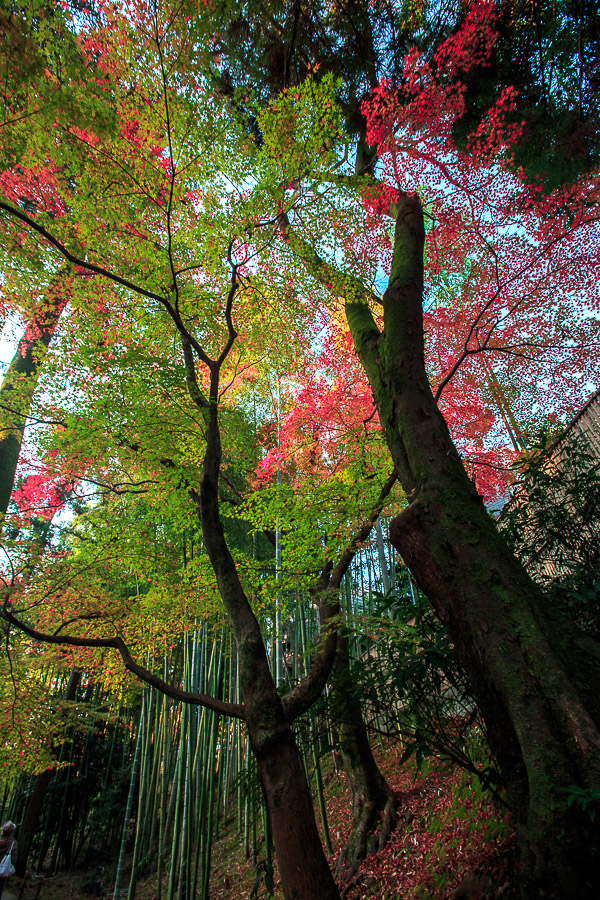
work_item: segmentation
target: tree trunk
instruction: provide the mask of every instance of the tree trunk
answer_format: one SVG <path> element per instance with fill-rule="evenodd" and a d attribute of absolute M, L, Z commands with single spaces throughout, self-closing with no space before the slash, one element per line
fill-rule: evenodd
<path fill-rule="evenodd" d="M 17 873 L 23 878 L 26 869 L 33 839 L 38 829 L 46 795 L 54 773 L 54 769 L 47 769 L 39 774 L 36 778 L 19 831 L 19 839 Z M 81 672 L 73 669 L 70 675 L 63 697 L 64 702 L 74 700 L 81 677 Z"/>
<path fill-rule="evenodd" d="M 330 680 L 331 690 L 331 705 L 341 746 L 344 769 L 352 799 L 352 826 L 350 836 L 337 861 L 336 876 L 347 879 L 355 874 L 362 860 L 377 850 L 382 849 L 397 823 L 397 800 L 373 757 L 356 684 L 351 675 L 347 634 L 341 633 L 338 637 L 335 666 Z"/>
<path fill-rule="evenodd" d="M 68 290 L 62 282 L 67 280 L 70 267 L 64 267 L 55 278 L 48 289 L 47 297 L 37 310 L 19 344 L 0 387 L 0 517 L 5 515 L 13 487 L 15 473 L 26 423 L 46 352 L 68 298 Z"/>
<path fill-rule="evenodd" d="M 263 722 L 254 727 L 248 723 L 250 740 L 270 817 L 275 852 L 284 893 L 287 900 L 338 900 L 340 895 L 328 865 L 316 826 L 312 801 L 303 763 L 291 727 L 283 721 L 283 709 L 280 716 L 273 716 L 273 726 L 266 731 Z"/>
<path fill-rule="evenodd" d="M 442 622 L 447 624 L 485 721 L 491 746 L 500 766 L 514 814 L 520 843 L 519 886 L 523 897 L 574 900 L 597 897 L 600 884 L 600 819 L 594 821 L 581 809 L 566 802 L 573 788 L 587 790 L 600 786 L 600 649 L 571 623 L 554 616 L 540 590 L 506 546 L 467 475 L 431 391 L 425 370 L 422 320 L 424 228 L 419 199 L 404 195 L 399 204 L 392 269 L 384 299 L 384 327 L 380 333 L 367 304 L 352 298 L 345 305 L 354 343 L 369 377 L 389 449 L 411 504 L 391 523 L 390 539 L 410 568 Z"/>
<path fill-rule="evenodd" d="M 218 369 L 216 365 L 212 373 L 211 406 L 203 409 L 206 426 L 206 444 L 200 495 L 200 514 L 204 541 L 224 605 L 231 622 L 239 656 L 239 676 L 246 724 L 272 826 L 273 838 L 285 900 L 340 900 L 340 895 L 332 875 L 318 834 L 310 792 L 300 752 L 269 669 L 267 655 L 258 622 L 247 599 L 226 541 L 219 512 L 218 483 L 222 453 L 216 400 L 218 396 Z"/>

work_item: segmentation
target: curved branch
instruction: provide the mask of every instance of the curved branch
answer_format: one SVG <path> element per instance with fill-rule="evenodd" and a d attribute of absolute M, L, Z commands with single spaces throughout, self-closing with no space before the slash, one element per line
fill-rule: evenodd
<path fill-rule="evenodd" d="M 356 554 L 369 535 L 379 516 L 389 494 L 397 479 L 397 474 L 394 470 L 383 485 L 379 495 L 369 514 L 341 555 L 335 566 L 330 560 L 324 567 L 311 592 L 314 596 L 318 605 L 321 619 L 321 626 L 318 639 L 321 643 L 320 649 L 313 660 L 310 671 L 300 683 L 282 698 L 286 718 L 291 722 L 303 713 L 318 699 L 324 688 L 334 663 L 337 646 L 337 633 L 340 622 L 339 588 L 342 580 Z"/>
<path fill-rule="evenodd" d="M 6 599 L 0 616 L 32 639 L 44 643 L 68 646 L 93 648 L 114 649 L 119 653 L 126 668 L 141 680 L 173 699 L 183 702 L 203 706 L 223 715 L 244 719 L 244 705 L 219 700 L 208 695 L 184 690 L 171 685 L 155 674 L 135 661 L 129 649 L 121 637 L 105 638 L 83 638 L 71 635 L 49 634 L 37 630 L 22 622 L 11 610 L 10 605 Z"/>
<path fill-rule="evenodd" d="M 169 308 L 169 302 L 162 296 L 146 289 L 102 267 L 89 262 L 73 253 L 59 240 L 44 227 L 33 219 L 23 211 L 16 208 L 5 202 L 0 200 L 0 210 L 4 210 L 9 215 L 18 219 L 45 239 L 71 263 L 110 280 L 138 294 L 154 300 Z"/>
<path fill-rule="evenodd" d="M 91 273 L 105 278 L 139 295 L 153 300 L 160 304 L 166 311 L 181 335 L 187 339 L 200 358 L 205 364 L 210 365 L 211 361 L 197 340 L 189 332 L 185 327 L 180 317 L 167 298 L 155 292 L 148 290 L 125 278 L 103 267 L 90 262 L 73 253 L 57 238 L 42 225 L 37 222 L 24 212 L 12 206 L 4 201 L 0 200 L 0 210 L 4 210 L 8 215 L 18 219 L 42 237 L 62 254 L 64 258 L 73 264 Z"/>
<path fill-rule="evenodd" d="M 227 341 L 215 363 L 216 367 L 220 368 L 227 357 L 238 335 L 233 323 L 232 313 L 233 309 L 233 302 L 239 286 L 238 273 L 238 266 L 233 261 L 231 257 L 232 249 L 232 243 L 230 243 L 227 254 L 229 262 L 231 266 L 231 281 L 225 308 L 225 317 L 228 333 L 228 337 Z M 218 401 L 218 386 L 217 393 L 212 399 Z"/>

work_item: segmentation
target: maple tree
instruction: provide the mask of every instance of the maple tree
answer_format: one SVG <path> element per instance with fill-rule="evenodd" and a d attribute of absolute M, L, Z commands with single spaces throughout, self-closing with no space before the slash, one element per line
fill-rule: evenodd
<path fill-rule="evenodd" d="M 31 417 L 33 398 L 47 348 L 51 340 L 65 305 L 68 301 L 68 278 L 59 277 L 52 293 L 48 293 L 41 301 L 18 344 L 16 351 L 0 386 L 0 412 L 2 424 L 2 438 L 0 442 L 0 510 L 5 514 L 11 497 L 26 421 Z"/>
<path fill-rule="evenodd" d="M 452 312 L 449 318 L 460 327 L 457 348 L 439 360 L 438 396 L 451 378 L 475 368 L 473 359 L 494 351 L 538 363 L 549 358 L 536 349 L 586 352 L 595 333 L 595 257 L 587 254 L 588 242 L 597 243 L 596 187 L 593 154 L 578 183 L 559 188 L 549 197 L 511 168 L 511 147 L 522 138 L 522 124 L 512 116 L 519 107 L 512 85 L 500 84 L 484 119 L 472 131 L 469 157 L 454 147 L 452 125 L 464 118 L 466 89 L 463 73 L 491 66 L 499 4 L 473 3 L 452 35 L 424 56 L 417 50 L 407 55 L 396 78 L 375 86 L 377 49 L 372 19 L 363 4 L 340 6 L 315 54 L 309 42 L 294 52 L 294 35 L 317 30 L 323 10 L 316 4 L 290 21 L 280 9 L 279 28 L 267 28 L 258 45 L 279 45 L 282 59 L 290 33 L 294 63 L 268 73 L 250 47 L 220 42 L 220 49 L 238 65 L 235 76 L 247 95 L 254 73 L 273 114 L 273 131 L 266 133 L 259 116 L 249 121 L 271 143 L 274 165 L 281 159 L 281 183 L 297 188 L 298 207 L 281 218 L 283 237 L 323 287 L 344 298 L 353 342 L 367 372 L 391 454 L 411 504 L 392 524 L 391 539 L 410 566 L 443 622 L 448 623 L 461 659 L 472 680 L 516 815 L 521 840 L 523 889 L 527 897 L 537 890 L 558 896 L 586 896 L 597 879 L 594 829 L 568 809 L 563 796 L 571 783 L 593 790 L 598 764 L 598 717 L 594 696 L 586 687 L 598 681 L 597 647 L 580 636 L 565 640 L 571 624 L 556 625 L 538 589 L 507 553 L 462 466 L 431 391 L 423 351 L 425 301 L 423 261 L 430 196 L 446 254 L 456 248 L 463 264 L 478 237 L 485 261 L 470 281 L 476 292 L 464 319 Z M 342 74 L 339 99 L 359 141 L 357 172 L 382 172 L 383 188 L 374 181 L 367 193 L 396 219 L 390 277 L 383 298 L 353 272 L 352 241 L 326 246 L 322 215 L 308 222 L 316 184 L 344 184 L 344 173 L 322 176 L 322 157 L 300 167 L 281 153 L 294 137 L 298 151 L 304 141 L 298 126 L 292 136 L 284 124 L 301 96 L 292 75 L 309 73 L 316 61 Z M 592 315 L 572 341 L 564 322 L 581 324 L 579 286 L 557 292 L 564 262 L 569 273 L 580 275 Z M 540 311 L 541 335 L 503 327 L 533 309 Z M 270 21 L 258 4 L 237 30 L 255 36 L 257 23 Z M 595 70 L 580 54 L 579 77 L 592 86 Z M 447 185 L 436 191 L 435 180 L 420 188 L 428 164 Z M 374 100 L 361 106 L 357 83 L 372 89 Z M 584 848 L 577 885 L 572 878 L 573 859 Z M 427 233 L 427 254 L 437 254 L 435 229 Z M 496 190 L 513 195 L 506 205 L 494 208 Z M 360 50 L 352 67 L 343 53 L 352 45 Z M 360 143 L 366 139 L 379 146 L 369 159 Z M 556 293 L 564 305 L 555 319 L 550 303 Z M 572 750 L 582 742 L 584 727 L 587 751 Z M 493 243 L 485 231 L 498 225 Z M 578 646 L 577 661 L 565 648 Z M 220 90 L 233 93 L 222 76 Z M 576 373 L 580 366 L 577 352 L 572 357 Z M 549 367 L 542 383 L 552 383 Z"/>
<path fill-rule="evenodd" d="M 174 11 L 134 6 L 129 18 L 107 3 L 90 26 L 76 28 L 68 46 L 82 49 L 76 79 L 40 66 L 31 109 L 45 111 L 38 130 L 17 119 L 9 128 L 3 165 L 13 180 L 3 188 L 4 246 L 19 245 L 19 260 L 63 258 L 82 275 L 63 342 L 71 404 L 60 403 L 60 359 L 48 379 L 65 431 L 54 435 L 62 467 L 117 492 L 163 482 L 182 493 L 201 520 L 206 549 L 242 655 L 243 710 L 173 688 L 134 661 L 121 637 L 71 637 L 72 645 L 119 649 L 128 668 L 177 697 L 245 718 L 270 802 L 280 866 L 288 894 L 337 896 L 322 855 L 289 722 L 319 694 L 334 659 L 330 634 L 309 679 L 281 702 L 268 671 L 263 638 L 226 540 L 218 503 L 223 484 L 233 483 L 241 417 L 226 407 L 230 397 L 243 397 L 249 371 L 266 356 L 277 369 L 303 331 L 316 343 L 315 308 L 334 318 L 343 302 L 354 347 L 366 373 L 390 455 L 411 503 L 391 526 L 393 541 L 450 630 L 482 710 L 517 818 L 523 856 L 522 889 L 582 897 L 593 874 L 596 830 L 564 802 L 568 786 L 593 787 L 598 768 L 595 700 L 588 689 L 598 678 L 596 645 L 560 635 L 539 594 L 499 538 L 463 467 L 429 385 L 432 381 L 453 427 L 486 463 L 489 393 L 512 422 L 505 385 L 532 372 L 544 390 L 566 364 L 585 377 L 594 372 L 594 315 L 578 312 L 573 293 L 588 290 L 597 273 L 585 252 L 596 238 L 596 186 L 590 176 L 547 197 L 515 170 L 511 151 L 523 139 L 516 93 L 503 84 L 473 129 L 469 157 L 456 146 L 456 124 L 465 118 L 469 96 L 465 82 L 479 66 L 488 70 L 498 34 L 494 3 L 473 3 L 450 36 L 442 17 L 433 23 L 417 9 L 404 10 L 402 40 L 390 59 L 376 60 L 396 13 L 355 3 L 325 19 L 319 5 L 297 9 L 279 31 L 259 3 L 249 9 L 263 32 L 256 49 L 271 41 L 271 79 L 253 81 L 261 63 L 214 30 L 228 10 L 178 8 L 183 24 L 176 28 Z M 310 384 L 302 402 L 314 435 L 298 470 L 324 474 L 346 465 L 331 423 L 344 407 L 317 388 L 320 409 L 310 408 Z M 51 204 L 44 206 L 13 190 L 50 157 Z M 349 553 L 335 568 L 331 556 L 323 570 L 322 619 L 336 618 L 333 596 Z M 371 412 L 365 384 L 352 405 L 354 445 Z M 66 87 L 83 96 L 91 86 L 87 122 L 65 99 Z M 281 836 L 301 823 L 311 830 L 294 846 Z M 34 23 L 33 17 L 15 34 L 36 48 Z M 307 873 L 294 871 L 299 847 L 314 862 Z M 295 809 L 276 807 L 281 789 L 294 799 Z M 579 883 L 564 862 L 568 853 L 579 861 Z M 7 100 L 15 109 L 25 101 L 16 88 Z M 409 52 L 411 34 L 429 49 Z M 587 758 L 576 745 L 582 736 L 591 749 Z M 214 59 L 214 47 L 239 69 Z M 464 428 L 465 409 L 480 424 Z M 246 41 L 254 28 L 237 23 Z M 576 640 L 578 658 L 566 658 Z"/>
<path fill-rule="evenodd" d="M 52 221 L 64 215 L 66 207 L 61 195 L 65 187 L 60 161 L 39 153 L 39 147 L 28 133 L 34 120 L 40 128 L 57 128 L 61 120 L 72 125 L 93 120 L 98 130 L 106 126 L 103 117 L 110 116 L 109 106 L 98 101 L 106 86 L 102 78 L 87 81 L 86 62 L 62 7 L 31 2 L 24 18 L 19 18 L 10 6 L 0 10 L 1 45 L 0 60 L 4 74 L 2 90 L 3 116 L 2 147 L 3 159 L 1 177 L 3 196 L 32 213 L 43 213 Z M 33 247 L 22 254 L 24 234 L 9 230 L 3 237 L 3 276 L 0 304 L 2 322 L 16 320 L 25 328 L 0 389 L 0 414 L 2 426 L 0 445 L 0 512 L 5 515 L 10 497 L 27 419 L 35 425 L 32 404 L 48 346 L 58 326 L 62 312 L 70 300 L 72 279 L 81 276 L 68 265 L 49 263 L 44 253 L 38 255 Z M 94 12 L 78 10 L 82 25 L 94 21 Z M 77 242 L 77 230 L 70 237 Z"/>
<path fill-rule="evenodd" d="M 93 304 L 84 285 L 65 322 L 63 341 L 53 351 L 53 367 L 46 368 L 46 408 L 60 414 L 50 455 L 56 468 L 76 479 L 99 484 L 117 493 L 169 481 L 187 496 L 187 515 L 200 520 L 204 547 L 212 569 L 211 579 L 228 609 L 238 648 L 243 704 L 230 703 L 171 685 L 135 661 L 124 639 L 118 602 L 102 609 L 102 558 L 97 561 L 95 578 L 65 589 L 60 566 L 42 573 L 33 588 L 14 577 L 4 605 L 4 617 L 34 639 L 75 647 L 119 650 L 127 668 L 175 698 L 203 704 L 217 712 L 242 718 L 247 726 L 269 808 L 280 869 L 288 896 L 339 896 L 319 842 L 303 766 L 290 724 L 319 696 L 333 659 L 335 632 L 329 627 L 337 612 L 336 589 L 356 550 L 368 533 L 395 478 L 371 490 L 372 512 L 359 515 L 354 537 L 335 565 L 331 557 L 325 562 L 319 584 L 324 640 L 308 676 L 282 700 L 271 677 L 261 631 L 225 537 L 219 502 L 224 435 L 226 452 L 235 448 L 236 416 L 220 410 L 221 394 L 238 392 L 253 358 L 252 344 L 261 325 L 251 314 L 261 287 L 253 282 L 248 266 L 249 254 L 238 235 L 243 222 L 260 214 L 260 204 L 234 192 L 222 207 L 221 185 L 224 172 L 232 181 L 236 171 L 221 132 L 227 116 L 212 102 L 195 100 L 202 87 L 190 72 L 187 39 L 142 6 L 134 24 L 148 36 L 139 73 L 152 69 L 162 87 L 162 111 L 158 118 L 147 94 L 131 99 L 128 82 L 132 72 L 132 24 L 106 7 L 107 30 L 85 50 L 102 55 L 101 64 L 114 80 L 108 103 L 119 103 L 115 132 L 100 134 L 58 122 L 48 145 L 69 162 L 55 170 L 55 187 L 62 200 L 60 211 L 37 206 L 32 211 L 17 197 L 3 200 L 9 239 L 19 240 L 25 260 L 55 249 L 79 272 L 100 277 Z M 68 372 L 68 395 L 57 380 L 74 347 L 76 363 Z M 39 501 L 38 480 L 29 478 L 25 501 Z M 98 239 L 103 245 L 102 266 L 88 260 Z M 90 192 L 112 199 L 101 207 L 89 208 Z M 203 141 L 204 155 L 198 156 L 190 132 Z M 172 440 L 177 408 L 185 421 Z M 25 609 L 36 610 L 35 626 L 24 621 Z M 173 360 L 171 322 L 180 347 Z M 121 467 L 128 475 L 119 483 L 112 473 Z M 141 308 L 130 301 L 132 296 L 148 301 Z M 126 563 L 122 548 L 112 563 Z M 312 859 L 309 868 L 299 864 L 299 856 Z M 93 459 L 89 452 L 91 432 L 95 434 Z M 65 633 L 77 621 L 80 634 Z M 85 635 L 85 622 L 91 622 L 93 636 Z M 154 401 L 161 395 L 171 402 L 162 406 Z M 152 394 L 144 394 L 144 384 L 152 384 Z M 288 317 L 298 304 L 292 296 Z"/>

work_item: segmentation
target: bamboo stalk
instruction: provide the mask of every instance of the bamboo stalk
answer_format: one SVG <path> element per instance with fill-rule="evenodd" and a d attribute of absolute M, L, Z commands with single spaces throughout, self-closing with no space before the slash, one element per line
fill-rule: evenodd
<path fill-rule="evenodd" d="M 119 900 L 121 891 L 121 885 L 123 878 L 125 855 L 126 855 L 127 833 L 133 802 L 139 767 L 142 742 L 143 721 L 140 721 L 136 743 L 136 746 L 132 769 L 130 784 L 126 806 L 119 856 L 115 878 L 115 883 L 113 893 L 113 900 Z M 143 705 L 142 707 L 141 717 L 143 717 Z"/>

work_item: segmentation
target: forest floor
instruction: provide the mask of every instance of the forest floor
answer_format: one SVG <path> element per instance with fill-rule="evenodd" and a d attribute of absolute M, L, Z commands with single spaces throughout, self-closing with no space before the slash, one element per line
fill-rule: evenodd
<path fill-rule="evenodd" d="M 401 748 L 394 744 L 387 752 L 378 752 L 378 762 L 399 800 L 400 823 L 382 851 L 375 853 L 363 862 L 356 876 L 342 886 L 345 900 L 395 900 L 474 900 L 485 897 L 495 900 L 509 900 L 511 892 L 507 868 L 515 842 L 509 815 L 494 804 L 489 794 L 482 790 L 478 780 L 448 763 L 433 758 L 425 762 L 421 773 L 416 773 L 413 764 L 400 765 Z M 245 859 L 238 835 L 230 832 L 214 847 L 210 900 L 242 900 L 267 897 L 264 885 L 253 895 L 256 872 Z M 330 773 L 326 789 L 328 819 L 333 851 L 330 860 L 333 865 L 347 837 L 350 824 L 351 800 L 343 775 Z M 283 897 L 275 872 L 275 899 Z"/>
<path fill-rule="evenodd" d="M 429 758 L 418 775 L 411 764 L 400 765 L 401 749 L 393 745 L 385 751 L 379 750 L 378 761 L 399 801 L 400 823 L 383 850 L 374 854 L 364 861 L 355 877 L 341 885 L 344 900 L 394 900 L 398 898 L 405 900 L 510 900 L 511 892 L 507 866 L 515 843 L 509 816 L 495 805 L 476 779 L 446 762 Z M 269 897 L 263 880 L 245 856 L 243 842 L 233 818 L 221 825 L 221 836 L 213 846 L 210 900 L 256 900 Z M 80 890 L 85 872 L 60 874 L 50 878 L 28 880 L 21 895 L 22 882 L 14 877 L 1 900 L 83 900 L 91 895 Z M 350 821 L 351 803 L 343 774 L 326 772 L 327 812 L 333 852 L 330 859 L 332 866 L 347 837 Z M 151 876 L 137 885 L 136 900 L 156 900 L 156 876 Z M 283 896 L 275 868 L 273 897 L 278 900 Z M 264 862 L 264 850 L 259 849 L 257 863 Z"/>

